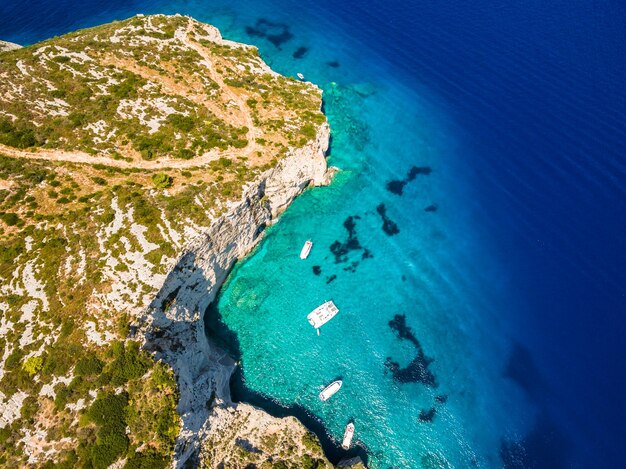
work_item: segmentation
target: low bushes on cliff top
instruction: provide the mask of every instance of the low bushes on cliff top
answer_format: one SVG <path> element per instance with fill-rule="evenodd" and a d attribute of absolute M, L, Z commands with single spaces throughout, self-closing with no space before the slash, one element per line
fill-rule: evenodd
<path fill-rule="evenodd" d="M 165 189 L 171 187 L 173 183 L 173 178 L 165 173 L 157 173 L 152 176 L 152 181 L 157 189 Z"/>

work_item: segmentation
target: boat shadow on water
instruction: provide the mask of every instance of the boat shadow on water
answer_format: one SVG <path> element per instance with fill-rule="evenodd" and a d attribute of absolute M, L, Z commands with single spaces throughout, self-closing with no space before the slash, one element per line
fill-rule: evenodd
<path fill-rule="evenodd" d="M 367 466 L 368 460 L 368 452 L 361 442 L 357 442 L 348 450 L 344 450 L 341 446 L 341 441 L 336 441 L 329 433 L 321 419 L 304 407 L 298 404 L 287 406 L 281 404 L 272 398 L 248 388 L 245 384 L 242 366 L 240 365 L 235 369 L 230 381 L 231 398 L 233 402 L 244 402 L 262 409 L 270 415 L 277 418 L 292 416 L 299 420 L 306 428 L 317 436 L 328 460 L 335 465 L 342 460 L 359 456 Z M 223 349 L 235 360 L 240 361 L 241 357 L 240 344 L 236 334 L 228 328 L 222 320 L 217 306 L 219 295 L 207 309 L 204 316 L 205 328 L 207 339 Z M 342 380 L 343 376 L 337 376 L 333 380 Z"/>

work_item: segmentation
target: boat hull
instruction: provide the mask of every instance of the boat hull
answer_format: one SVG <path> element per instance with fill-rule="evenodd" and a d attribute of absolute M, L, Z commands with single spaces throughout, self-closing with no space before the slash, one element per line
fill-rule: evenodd
<path fill-rule="evenodd" d="M 317 329 L 332 319 L 339 311 L 335 304 L 331 301 L 327 301 L 315 309 L 307 315 L 307 319 L 312 326 Z"/>
<path fill-rule="evenodd" d="M 320 400 L 325 401 L 327 400 L 335 394 L 342 386 L 342 381 L 338 380 L 336 381 L 335 381 L 329 385 L 323 390 L 319 393 Z"/>
<path fill-rule="evenodd" d="M 311 241 L 306 241 L 301 251 L 300 255 L 300 259 L 305 260 L 309 255 L 313 245 Z"/>
<path fill-rule="evenodd" d="M 342 443 L 342 447 L 344 450 L 348 450 L 351 446 L 352 440 L 354 433 L 355 428 L 353 424 L 349 423 L 346 428 L 344 434 L 343 440 Z"/>

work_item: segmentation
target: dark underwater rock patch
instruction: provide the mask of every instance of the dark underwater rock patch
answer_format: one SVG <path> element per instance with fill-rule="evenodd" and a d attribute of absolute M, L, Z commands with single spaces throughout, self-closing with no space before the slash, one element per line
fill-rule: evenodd
<path fill-rule="evenodd" d="M 340 66 L 340 62 L 336 60 L 332 61 L 330 61 L 326 62 L 327 65 L 332 68 L 339 68 Z"/>
<path fill-rule="evenodd" d="M 426 356 L 420 343 L 414 334 L 411 328 L 406 325 L 406 315 L 396 314 L 392 320 L 388 323 L 390 328 L 394 331 L 400 340 L 407 340 L 413 344 L 417 350 L 417 354 L 407 367 L 403 368 L 395 361 L 391 357 L 387 357 L 385 364 L 386 369 L 391 372 L 394 380 L 400 383 L 404 383 L 419 382 L 430 387 L 435 387 L 438 385 L 434 374 L 428 369 L 433 359 Z"/>
<path fill-rule="evenodd" d="M 386 186 L 387 190 L 392 193 L 399 196 L 403 195 L 403 191 L 405 186 L 410 182 L 414 180 L 419 175 L 429 175 L 432 173 L 432 169 L 427 166 L 424 167 L 412 166 L 404 179 L 396 180 L 389 181 Z"/>
<path fill-rule="evenodd" d="M 393 319 L 388 322 L 389 327 L 394 331 L 399 339 L 403 340 L 407 340 L 414 344 L 416 348 L 421 349 L 421 345 L 414 334 L 411 328 L 406 325 L 406 315 L 402 314 L 396 314 Z"/>
<path fill-rule="evenodd" d="M 427 212 L 435 212 L 438 210 L 438 206 L 436 204 L 432 204 L 424 208 L 424 211 Z"/>
<path fill-rule="evenodd" d="M 373 257 L 373 253 L 372 255 L 371 251 L 366 248 L 365 248 L 362 254 L 362 259 L 374 258 Z"/>
<path fill-rule="evenodd" d="M 399 363 L 394 361 L 391 357 L 387 357 L 385 364 L 386 368 L 392 373 L 394 380 L 402 384 L 409 383 L 418 382 L 430 387 L 436 387 L 437 385 L 436 379 L 433 373 L 427 369 L 431 362 L 434 360 L 425 356 L 422 350 L 419 350 L 417 356 L 411 361 L 407 367 L 400 367 Z"/>
<path fill-rule="evenodd" d="M 382 229 L 387 235 L 392 236 L 398 234 L 400 231 L 397 224 L 388 217 L 386 213 L 386 208 L 384 203 L 382 203 L 377 206 L 376 210 L 383 220 L 383 224 Z"/>
<path fill-rule="evenodd" d="M 343 263 L 348 261 L 347 255 L 352 251 L 363 249 L 357 237 L 356 230 L 356 224 L 355 220 L 359 218 L 355 216 L 350 216 L 344 221 L 343 225 L 348 233 L 346 241 L 342 242 L 338 240 L 333 243 L 330 247 L 330 251 L 335 257 L 335 263 Z"/>
<path fill-rule="evenodd" d="M 418 175 L 430 175 L 432 172 L 432 168 L 428 167 L 421 167 L 413 166 L 409 171 L 406 178 L 407 182 L 413 181 Z"/>
<path fill-rule="evenodd" d="M 274 22 L 265 18 L 259 18 L 256 22 L 254 26 L 247 26 L 245 29 L 248 36 L 265 38 L 276 47 L 280 49 L 282 45 L 290 40 L 295 36 L 291 33 L 287 24 Z"/>
<path fill-rule="evenodd" d="M 428 410 L 424 410 L 424 409 L 420 410 L 419 416 L 418 418 L 421 423 L 431 423 L 433 420 L 436 414 L 436 409 L 433 407 Z"/>
<path fill-rule="evenodd" d="M 329 284 L 337 278 L 337 275 L 333 274 L 333 275 L 327 277 L 326 280 L 326 284 Z"/>
<path fill-rule="evenodd" d="M 309 50 L 308 47 L 302 46 L 301 46 L 297 48 L 292 55 L 293 55 L 293 58 L 298 59 L 300 59 L 304 57 L 308 51 Z"/>
<path fill-rule="evenodd" d="M 447 402 L 448 398 L 449 397 L 445 394 L 440 394 L 442 395 L 437 395 L 435 398 L 435 402 L 438 404 L 444 404 Z"/>
<path fill-rule="evenodd" d="M 312 268 L 314 275 L 318 276 L 320 275 L 322 270 L 320 266 L 316 265 L 315 264 Z"/>

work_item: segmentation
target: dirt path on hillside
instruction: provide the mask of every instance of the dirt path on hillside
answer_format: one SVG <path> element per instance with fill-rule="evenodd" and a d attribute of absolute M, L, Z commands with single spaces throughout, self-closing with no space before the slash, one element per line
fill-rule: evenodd
<path fill-rule="evenodd" d="M 65 162 L 81 164 L 102 164 L 108 166 L 122 168 L 134 168 L 150 170 L 154 170 L 164 168 L 174 168 L 179 169 L 205 165 L 221 157 L 232 159 L 247 153 L 245 148 L 237 151 L 212 151 L 206 153 L 201 156 L 188 160 L 169 158 L 160 158 L 157 160 L 135 160 L 131 161 L 117 160 L 104 156 L 91 155 L 84 152 L 76 151 L 53 150 L 47 149 L 39 149 L 31 151 L 21 150 L 0 144 L 0 153 L 9 157 L 60 162 Z"/>

